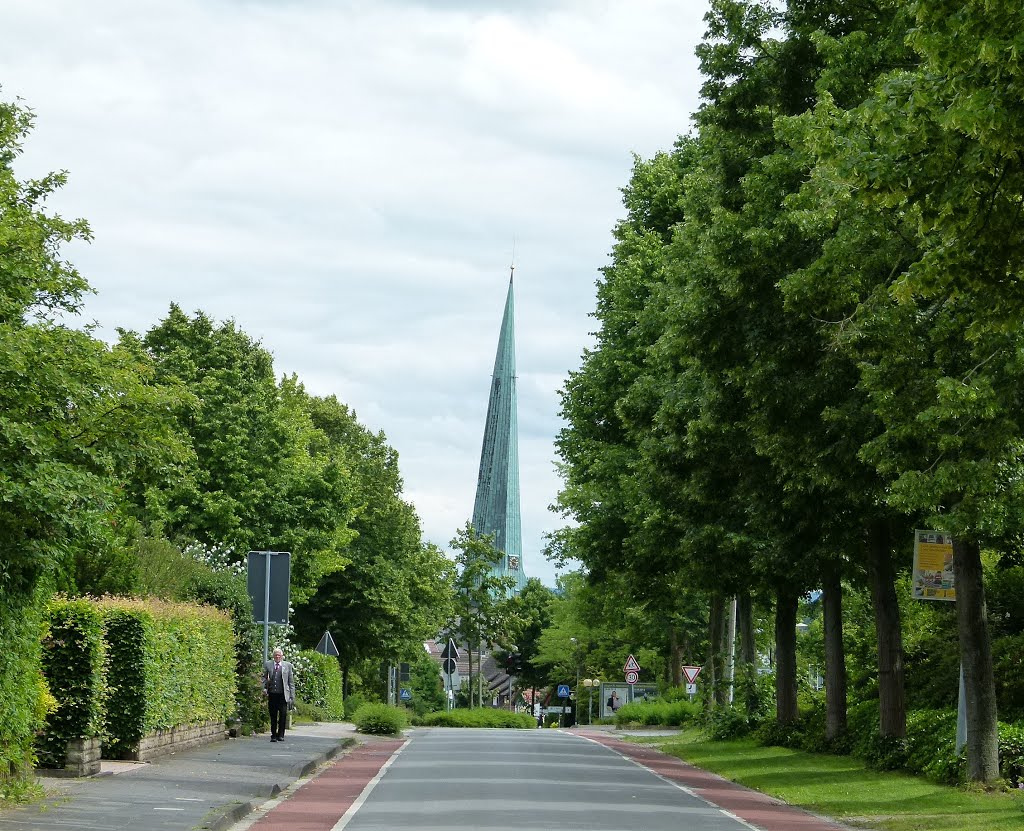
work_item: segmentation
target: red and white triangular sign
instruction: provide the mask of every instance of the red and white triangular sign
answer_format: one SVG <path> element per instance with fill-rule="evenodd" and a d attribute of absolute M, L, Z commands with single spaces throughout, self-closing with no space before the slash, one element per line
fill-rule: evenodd
<path fill-rule="evenodd" d="M 683 666 L 682 670 L 686 678 L 688 683 L 692 684 L 700 673 L 702 668 L 698 666 Z"/>
<path fill-rule="evenodd" d="M 623 671 L 628 672 L 633 671 L 638 673 L 641 669 L 634 656 L 630 654 L 624 666 Z"/>

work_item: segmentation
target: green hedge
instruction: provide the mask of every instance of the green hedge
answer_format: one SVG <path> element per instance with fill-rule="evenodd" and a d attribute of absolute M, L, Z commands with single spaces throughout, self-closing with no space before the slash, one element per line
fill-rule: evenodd
<path fill-rule="evenodd" d="M 269 728 L 269 716 L 262 688 L 263 654 L 262 628 L 253 622 L 253 607 L 246 588 L 244 577 L 218 572 L 196 574 L 186 590 L 187 599 L 227 611 L 231 615 L 235 637 L 235 671 L 236 675 L 235 718 L 258 733 Z"/>
<path fill-rule="evenodd" d="M 616 725 L 635 724 L 650 726 L 662 725 L 667 726 L 680 726 L 692 723 L 698 720 L 701 714 L 700 705 L 686 700 L 665 701 L 655 700 L 653 701 L 640 701 L 624 704 L 618 709 L 615 715 Z"/>
<path fill-rule="evenodd" d="M 106 757 L 119 757 L 135 747 L 141 737 L 155 730 L 204 721 L 228 721 L 234 710 L 235 678 L 235 642 L 229 614 L 206 606 L 114 598 L 70 600 L 56 596 L 47 606 L 47 633 L 43 640 L 43 669 L 58 705 L 46 722 L 45 731 L 37 744 L 41 764 L 62 768 L 67 742 L 73 738 L 101 736 Z"/>
<path fill-rule="evenodd" d="M 303 650 L 292 659 L 296 673 L 296 698 L 307 706 L 306 712 L 318 720 L 326 720 L 339 721 L 344 719 L 345 713 L 342 686 L 342 675 L 337 659 L 312 650 Z"/>
<path fill-rule="evenodd" d="M 47 706 L 57 704 L 49 692 L 41 671 L 41 637 L 43 629 L 44 606 L 38 591 L 34 596 L 24 597 L 0 593 L 0 639 L 5 651 L 0 667 L 0 800 L 17 781 L 21 780 L 32 769 L 34 737 L 46 718 Z"/>
<path fill-rule="evenodd" d="M 212 607 L 170 603 L 150 599 L 145 601 L 120 601 L 124 604 L 136 604 L 150 613 L 153 620 L 152 641 L 147 645 L 146 704 L 144 732 L 204 721 L 228 721 L 234 712 L 235 678 L 234 666 L 235 662 L 234 637 L 230 615 Z"/>
<path fill-rule="evenodd" d="M 425 726 L 434 726 L 476 728 L 504 728 L 537 729 L 537 719 L 531 715 L 526 713 L 514 713 L 504 710 L 485 708 L 458 708 L 447 712 L 435 712 L 418 719 L 416 723 Z"/>
<path fill-rule="evenodd" d="M 103 714 L 104 756 L 118 758 L 135 748 L 145 733 L 146 715 L 146 672 L 151 663 L 147 655 L 147 645 L 153 638 L 153 617 L 142 609 L 108 605 L 102 611 L 107 650 L 104 670 L 107 680 L 102 710 Z"/>
<path fill-rule="evenodd" d="M 57 594 L 47 603 L 45 611 L 45 631 L 42 641 L 42 669 L 50 691 L 58 704 L 47 718 L 45 728 L 36 745 L 39 763 L 45 767 L 64 768 L 67 744 L 72 739 L 95 737 L 100 734 L 102 722 L 100 705 L 102 700 L 103 629 L 101 613 L 95 602 L 85 599 L 70 599 Z"/>

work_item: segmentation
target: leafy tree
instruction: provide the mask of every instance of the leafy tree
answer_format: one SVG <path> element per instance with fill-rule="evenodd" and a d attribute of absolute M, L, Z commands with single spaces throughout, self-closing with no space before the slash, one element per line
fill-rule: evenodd
<path fill-rule="evenodd" d="M 324 576 L 345 566 L 344 547 L 351 537 L 348 525 L 354 508 L 347 471 L 337 458 L 313 452 L 322 441 L 305 407 L 306 395 L 294 377 L 275 384 L 271 355 L 230 322 L 218 325 L 201 312 L 190 318 L 173 304 L 167 317 L 142 338 L 123 332 L 122 341 L 154 357 L 157 379 L 182 385 L 195 397 L 174 411 L 181 430 L 187 433 L 197 456 L 191 475 L 155 497 L 151 489 L 133 494 L 139 509 L 149 508 L 145 518 L 172 538 L 198 541 L 232 549 L 240 559 L 250 550 L 291 550 L 293 599 L 307 599 Z"/>
<path fill-rule="evenodd" d="M 483 646 L 509 642 L 509 635 L 512 628 L 512 605 L 510 596 L 514 585 L 514 578 L 495 576 L 491 570 L 502 559 L 503 553 L 494 547 L 492 536 L 480 536 L 468 522 L 449 543 L 455 551 L 458 570 L 454 585 L 455 613 L 453 630 L 459 641 L 468 645 L 470 675 L 472 680 L 474 645 L 477 657 L 476 690 L 479 707 L 483 705 L 483 682 L 480 658 Z M 472 703 L 473 693 L 471 688 L 469 697 Z"/>
<path fill-rule="evenodd" d="M 451 617 L 453 565 L 437 547 L 422 542 L 419 521 L 412 506 L 403 499 L 397 452 L 387 444 L 383 434 L 370 432 L 357 421 L 353 412 L 334 398 L 308 398 L 305 403 L 321 441 L 313 448 L 316 455 L 330 458 L 351 477 L 353 498 L 358 500 L 350 526 L 354 536 L 345 549 L 349 561 L 344 570 L 327 576 L 310 599 L 296 607 L 295 625 L 305 643 L 314 644 L 326 629 L 334 632 L 348 692 L 348 671 L 364 659 L 391 660 L 420 653 L 424 640 L 434 636 Z"/>

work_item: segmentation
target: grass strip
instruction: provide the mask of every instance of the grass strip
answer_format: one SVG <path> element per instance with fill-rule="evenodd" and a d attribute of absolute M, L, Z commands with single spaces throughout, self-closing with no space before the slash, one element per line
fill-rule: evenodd
<path fill-rule="evenodd" d="M 759 745 L 750 740 L 720 742 L 703 740 L 697 731 L 686 731 L 678 736 L 641 738 L 643 744 L 652 744 L 667 753 L 736 782 L 824 816 L 835 818 L 851 826 L 889 831 L 1019 831 L 1024 828 L 1024 792 L 996 792 L 941 786 L 922 778 L 899 773 L 869 770 L 862 760 L 848 756 L 833 756 Z"/>

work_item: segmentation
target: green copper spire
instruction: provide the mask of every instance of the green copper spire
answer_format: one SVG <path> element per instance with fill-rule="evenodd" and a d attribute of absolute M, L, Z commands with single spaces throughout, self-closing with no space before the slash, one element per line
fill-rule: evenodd
<path fill-rule="evenodd" d="M 516 594 L 525 586 L 526 578 L 523 570 L 520 503 L 514 322 L 513 280 L 511 276 L 499 338 L 491 385 L 472 522 L 474 528 L 480 535 L 493 535 L 496 547 L 506 555 L 493 571 L 496 576 L 511 576 L 515 581 L 513 590 Z"/>

